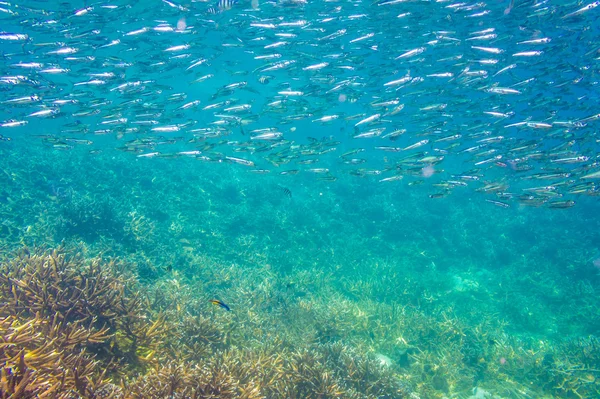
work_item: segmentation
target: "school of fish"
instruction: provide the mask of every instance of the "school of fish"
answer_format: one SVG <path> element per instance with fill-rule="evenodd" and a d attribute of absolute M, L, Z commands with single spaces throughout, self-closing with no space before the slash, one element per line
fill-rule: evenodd
<path fill-rule="evenodd" d="M 363 178 L 386 184 L 430 185 L 429 198 L 441 198 L 465 187 L 483 194 L 481 199 L 502 208 L 518 205 L 570 208 L 579 198 L 600 196 L 600 158 L 598 154 L 600 121 L 600 2 L 535 0 L 495 1 L 401 0 L 263 1 L 112 1 L 47 3 L 38 1 L 0 2 L 2 61 L 0 73 L 0 138 L 7 141 L 18 136 L 41 141 L 51 150 L 103 152 L 117 149 L 139 159 L 193 157 L 199 161 L 234 164 L 256 174 L 311 175 L 322 181 Z"/>

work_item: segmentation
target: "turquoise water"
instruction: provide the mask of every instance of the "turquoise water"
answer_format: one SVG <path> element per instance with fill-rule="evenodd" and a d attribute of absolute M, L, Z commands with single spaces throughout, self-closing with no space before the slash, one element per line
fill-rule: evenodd
<path fill-rule="evenodd" d="M 206 301 L 216 297 L 231 306 L 232 314 L 249 313 L 232 322 L 220 312 L 214 322 L 241 332 L 233 341 L 237 348 L 253 347 L 250 319 L 295 349 L 340 342 L 379 360 L 420 397 L 599 397 L 600 360 L 597 344 L 600 258 L 598 208 L 598 74 L 600 50 L 597 3 L 516 0 L 469 3 L 443 1 L 221 2 L 29 2 L 2 5 L 2 44 L 0 132 L 0 247 L 7 256 L 22 246 L 64 249 L 129 262 L 143 293 L 164 289 L 173 302 L 155 311 L 173 311 L 173 324 L 195 303 L 203 303 L 200 315 L 216 314 Z"/>

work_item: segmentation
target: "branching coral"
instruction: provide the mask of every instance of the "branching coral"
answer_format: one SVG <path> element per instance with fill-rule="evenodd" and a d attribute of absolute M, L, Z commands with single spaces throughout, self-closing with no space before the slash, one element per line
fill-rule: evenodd
<path fill-rule="evenodd" d="M 116 314 L 122 314 L 130 304 L 122 302 L 126 298 L 124 281 L 110 273 L 112 265 L 101 265 L 98 260 L 85 264 L 78 258 L 68 258 L 56 250 L 48 255 L 32 255 L 25 251 L 23 253 L 0 266 L 0 294 L 4 304 L 3 312 L 14 315 L 31 315 L 39 313 L 41 317 L 58 316 L 60 320 L 73 321 L 88 321 L 93 319 L 100 325 L 114 322 Z"/>
<path fill-rule="evenodd" d="M 595 335 L 583 338 L 571 340 L 561 346 L 553 353 L 542 353 L 538 356 L 538 360 L 532 369 L 536 371 L 535 375 L 541 383 L 551 382 L 547 388 L 559 395 L 578 398 L 597 397 L 600 393 L 600 341 Z"/>
<path fill-rule="evenodd" d="M 495 324 L 482 321 L 475 329 L 448 309 L 430 313 L 410 306 L 400 308 L 367 299 L 349 299 L 321 286 L 278 280 L 278 274 L 266 269 L 243 274 L 240 267 L 198 262 L 194 267 L 193 290 L 186 275 L 171 271 L 171 277 L 147 290 L 124 272 L 122 264 L 67 256 L 59 251 L 32 254 L 26 251 L 0 263 L 0 363 L 0 398 L 112 398 L 116 399 L 155 398 L 240 398 L 249 399 L 310 398 L 386 399 L 411 397 L 409 384 L 431 398 L 468 391 L 473 385 L 504 377 L 507 393 L 524 385 L 523 375 L 538 385 L 531 388 L 571 397 L 590 397 L 598 394 L 598 340 L 594 337 L 570 342 L 562 347 L 536 346 L 533 341 L 519 349 L 520 342 L 504 341 Z M 232 312 L 214 307 L 207 300 L 213 292 L 226 292 Z M 376 350 L 391 357 L 385 365 L 377 357 L 365 354 Z M 322 296 L 312 295 L 313 291 L 327 293 Z"/>
<path fill-rule="evenodd" d="M 95 331 L 81 326 L 77 323 L 68 324 L 58 321 L 58 316 L 49 321 L 38 316 L 22 324 L 14 316 L 0 318 L 0 361 L 3 365 L 1 370 L 0 389 L 1 397 L 19 398 L 64 396 L 69 392 L 75 392 L 80 396 L 92 397 L 102 384 L 103 373 L 94 372 L 98 363 L 86 350 L 86 345 L 103 342 L 108 338 L 106 329 Z"/>
<path fill-rule="evenodd" d="M 225 364 L 217 359 L 206 363 L 203 367 L 194 367 L 187 364 L 182 364 L 172 361 L 156 368 L 153 372 L 141 377 L 127 386 L 126 398 L 137 399 L 187 398 L 202 399 L 227 399 L 231 398 L 254 399 L 263 398 L 254 390 L 243 389 L 235 378 L 228 371 Z"/>
<path fill-rule="evenodd" d="M 290 351 L 281 347 L 246 349 L 233 348 L 225 351 L 218 351 L 200 363 L 167 362 L 153 371 L 131 382 L 124 387 L 125 397 L 138 398 L 190 398 L 205 399 L 228 398 L 257 399 L 261 398 L 312 399 L 327 399 L 340 398 L 355 399 L 380 398 L 399 399 L 409 397 L 409 392 L 391 372 L 382 368 L 375 360 L 360 355 L 339 344 L 333 344 Z"/>
<path fill-rule="evenodd" d="M 13 258 L 0 263 L 0 361 L 3 365 L 0 391 L 3 397 L 19 398 L 34 397 L 111 397 L 118 389 L 108 389 L 103 380 L 108 372 L 118 372 L 117 363 L 136 364 L 150 364 L 168 331 L 164 317 L 158 317 L 152 322 L 149 312 L 144 312 L 140 295 L 131 293 L 126 285 L 133 285 L 119 273 L 114 263 L 103 263 L 97 260 L 85 263 L 81 257 L 68 257 L 57 250 L 46 254 L 32 254 L 25 250 Z"/>
<path fill-rule="evenodd" d="M 61 203 L 60 212 L 55 223 L 57 237 L 80 238 L 88 242 L 92 242 L 104 237 L 108 237 L 121 242 L 125 241 L 130 242 L 134 238 L 125 228 L 127 225 L 126 219 L 118 210 L 118 202 L 104 196 L 93 196 L 86 194 L 87 195 L 73 196 L 63 203 Z"/>
<path fill-rule="evenodd" d="M 225 337 L 225 333 L 220 329 L 219 325 L 201 315 L 195 317 L 185 316 L 178 329 L 180 333 L 180 343 L 184 350 L 178 350 L 181 354 L 181 358 L 199 361 L 208 356 L 216 349 L 224 347 Z"/>

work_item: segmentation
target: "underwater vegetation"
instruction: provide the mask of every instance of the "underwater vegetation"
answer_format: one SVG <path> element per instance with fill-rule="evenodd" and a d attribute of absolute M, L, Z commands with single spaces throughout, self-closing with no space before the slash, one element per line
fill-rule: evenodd
<path fill-rule="evenodd" d="M 0 390 L 2 398 L 73 398 L 168 398 L 323 398 L 404 397 L 404 389 L 399 381 L 373 359 L 356 353 L 340 344 L 318 345 L 310 349 L 285 346 L 241 349 L 225 342 L 222 327 L 202 316 L 178 320 L 155 313 L 144 305 L 148 299 L 133 291 L 135 284 L 117 263 L 106 263 L 98 260 L 86 261 L 78 255 L 71 257 L 58 251 L 34 253 L 25 250 L 1 263 L 0 298 L 3 304 L 0 313 L 0 358 L 3 363 Z"/>
<path fill-rule="evenodd" d="M 330 290 L 331 276 L 302 272 L 283 278 L 267 267 L 249 271 L 232 265 L 226 268 L 209 259 L 197 257 L 189 265 L 198 271 L 193 281 L 176 272 L 151 284 L 139 282 L 132 264 L 113 259 L 89 258 L 64 248 L 56 250 L 21 250 L 4 256 L 0 265 L 0 357 L 2 364 L 0 390 L 1 398 L 403 398 L 471 397 L 486 397 L 533 398 L 542 397 L 589 398 L 600 395 L 600 342 L 596 336 L 566 340 L 561 343 L 526 338 L 507 333 L 506 325 L 491 316 L 475 325 L 449 310 L 428 312 L 410 305 L 381 304 L 368 299 L 354 300 Z M 229 311 L 211 303 L 213 288 L 219 281 L 237 289 L 229 290 L 229 300 L 237 305 Z"/>
<path fill-rule="evenodd" d="M 132 292 L 125 276 L 115 263 L 101 263 L 97 260 L 85 261 L 79 256 L 68 257 L 61 252 L 33 253 L 25 250 L 13 257 L 2 261 L 0 283 L 2 339 L 1 355 L 2 363 L 2 393 L 7 397 L 104 397 L 99 393 L 107 390 L 104 378 L 119 368 L 142 366 L 152 358 L 151 354 L 157 351 L 168 331 L 162 317 L 152 319 L 145 313 L 141 295 Z"/>

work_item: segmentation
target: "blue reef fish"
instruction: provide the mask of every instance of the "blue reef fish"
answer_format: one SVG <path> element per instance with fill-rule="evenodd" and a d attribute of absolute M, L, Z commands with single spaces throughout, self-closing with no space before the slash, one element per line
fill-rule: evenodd
<path fill-rule="evenodd" d="M 221 307 L 227 311 L 231 311 L 231 308 L 226 304 L 222 301 L 218 299 L 211 299 L 210 302 L 214 305 Z"/>

